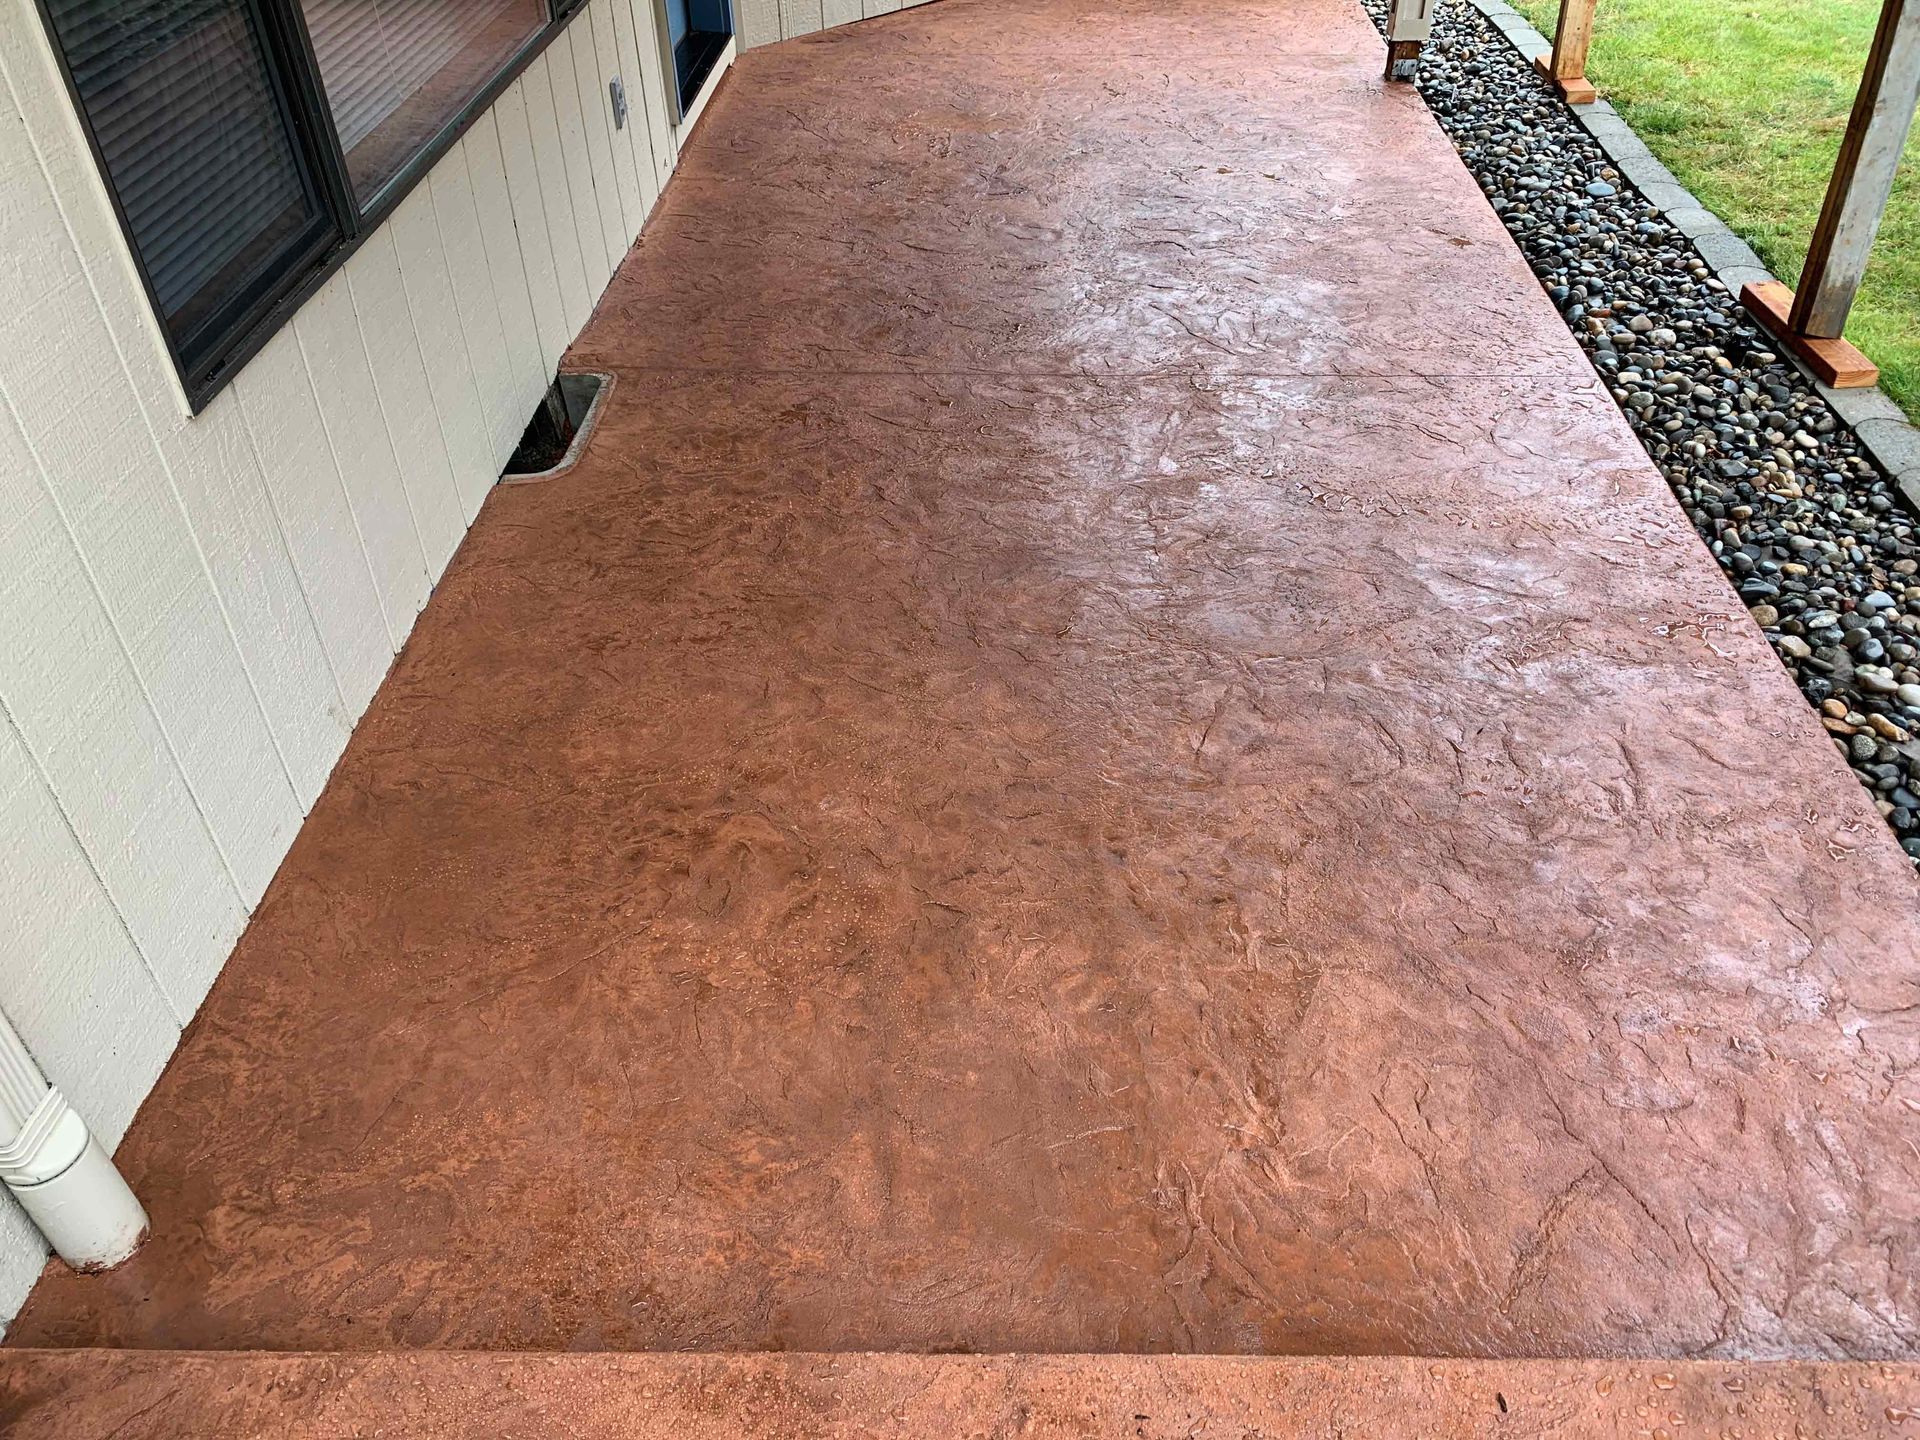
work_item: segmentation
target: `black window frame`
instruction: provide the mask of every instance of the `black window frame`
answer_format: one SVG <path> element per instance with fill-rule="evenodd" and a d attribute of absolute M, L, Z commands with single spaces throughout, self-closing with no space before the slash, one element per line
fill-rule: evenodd
<path fill-rule="evenodd" d="M 364 208 L 357 203 L 299 0 L 241 0 L 259 22 L 269 77 L 290 123 L 296 157 L 332 225 L 215 313 L 222 319 L 203 355 L 188 358 L 170 326 L 62 46 L 46 0 L 34 0 L 37 12 L 155 320 L 191 412 L 197 416 L 394 211 L 475 122 L 564 31 L 589 0 L 546 0 L 547 20 L 536 34 L 399 169 Z"/>

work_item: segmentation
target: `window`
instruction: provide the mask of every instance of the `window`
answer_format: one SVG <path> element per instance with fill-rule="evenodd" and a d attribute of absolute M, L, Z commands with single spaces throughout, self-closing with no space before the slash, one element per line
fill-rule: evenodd
<path fill-rule="evenodd" d="M 164 326 L 183 362 L 197 364 L 285 265 L 304 263 L 337 234 L 330 214 L 295 143 L 291 112 L 271 66 L 260 16 L 242 0 L 155 0 L 129 4 L 104 0 L 48 0 L 52 25 Z"/>
<path fill-rule="evenodd" d="M 263 342 L 279 320 L 338 264 L 549 37 L 581 0 L 40 0 L 44 17 L 189 398 L 198 409 Z"/>
<path fill-rule="evenodd" d="M 363 207 L 538 34 L 548 20 L 546 0 L 300 0 L 356 200 Z"/>

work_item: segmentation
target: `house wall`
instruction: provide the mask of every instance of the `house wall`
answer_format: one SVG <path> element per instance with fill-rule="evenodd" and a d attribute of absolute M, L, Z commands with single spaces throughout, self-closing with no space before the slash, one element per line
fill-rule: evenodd
<path fill-rule="evenodd" d="M 648 0 L 594 0 L 201 416 L 190 418 L 31 0 L 0 0 L 0 939 L 0 1006 L 106 1145 L 115 1146 L 204 997 L 555 370 L 657 198 L 677 155 Z M 0 1202 L 0 1318 L 14 1314 L 45 1259 L 39 1238 L 11 1202 Z M 616 73 L 626 79 L 631 115 L 614 130 L 606 85 Z"/>
<path fill-rule="evenodd" d="M 795 37 L 819 30 L 916 6 L 930 0 L 735 0 L 739 46 L 745 48 Z"/>

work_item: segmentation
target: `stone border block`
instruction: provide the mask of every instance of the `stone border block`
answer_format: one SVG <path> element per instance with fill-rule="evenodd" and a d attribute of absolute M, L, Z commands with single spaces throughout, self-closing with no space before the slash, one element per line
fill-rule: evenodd
<path fill-rule="evenodd" d="M 1901 424 L 1905 418 L 1903 412 L 1879 388 L 1838 390 L 1824 385 L 1816 385 L 1818 392 L 1839 417 L 1857 430 L 1860 425 L 1870 420 L 1884 420 Z"/>
<path fill-rule="evenodd" d="M 1723 228 L 1719 231 L 1697 237 L 1695 241 L 1696 248 L 1710 267 L 1717 273 L 1738 269 L 1743 271 L 1758 270 L 1764 273 L 1766 267 L 1750 246 L 1731 231 Z"/>
<path fill-rule="evenodd" d="M 1920 473 L 1920 431 L 1903 420 L 1874 415 L 1854 425 L 1855 433 L 1891 471 L 1898 474 L 1913 472 Z"/>
<path fill-rule="evenodd" d="M 1733 266 L 1718 272 L 1718 278 L 1733 295 L 1738 296 L 1747 284 L 1763 284 L 1775 279 L 1770 272 L 1762 265 L 1748 266 Z M 1868 392 L 1845 392 L 1855 394 Z"/>
<path fill-rule="evenodd" d="M 1664 188 L 1687 196 L 1686 203 L 1698 204 L 1665 166 L 1649 154 L 1643 158 L 1635 154 L 1617 155 L 1602 140 L 1602 145 L 1623 175 L 1633 184 L 1644 192 L 1652 188 Z"/>
<path fill-rule="evenodd" d="M 1688 205 L 1677 206 L 1664 212 L 1667 221 L 1690 238 L 1696 240 L 1701 236 L 1726 231 L 1725 225 L 1717 216 L 1696 203 Z"/>
<path fill-rule="evenodd" d="M 1574 107 L 1576 117 L 1618 167 L 1622 167 L 1637 160 L 1658 164 L 1650 151 L 1622 117 L 1605 101 L 1598 101 L 1591 105 Z"/>
<path fill-rule="evenodd" d="M 1700 208 L 1691 193 L 1676 182 L 1642 184 L 1630 181 L 1642 195 L 1650 206 L 1670 215 L 1676 211 Z"/>

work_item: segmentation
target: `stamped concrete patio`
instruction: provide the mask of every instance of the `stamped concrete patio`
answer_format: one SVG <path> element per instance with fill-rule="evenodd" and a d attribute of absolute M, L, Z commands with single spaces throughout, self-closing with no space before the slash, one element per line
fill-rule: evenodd
<path fill-rule="evenodd" d="M 743 57 L 572 362 L 618 376 L 606 419 L 574 473 L 493 495 L 213 994 L 119 1154 L 156 1227 L 137 1259 L 104 1277 L 49 1270 L 13 1331 L 13 1346 L 306 1350 L 810 1350 L 1912 1359 L 1920 1350 L 1920 923 L 1914 874 L 1693 533 L 1415 93 L 1382 85 L 1380 42 L 1349 0 L 948 0 Z"/>

